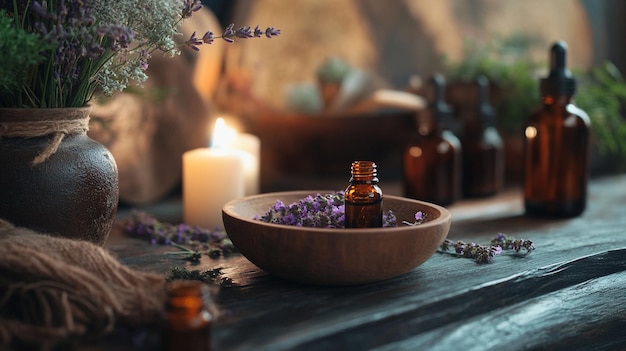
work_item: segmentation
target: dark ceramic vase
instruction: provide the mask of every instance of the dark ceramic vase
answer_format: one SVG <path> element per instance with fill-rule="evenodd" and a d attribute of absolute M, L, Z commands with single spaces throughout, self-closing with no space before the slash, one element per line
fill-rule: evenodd
<path fill-rule="evenodd" d="M 117 166 L 110 152 L 102 145 L 89 138 L 85 131 L 65 136 L 59 145 L 57 150 L 44 161 L 35 165 L 31 163 L 51 141 L 54 136 L 48 135 L 37 137 L 0 137 L 0 217 L 18 226 L 57 236 L 90 241 L 99 245 L 104 244 L 110 232 L 116 215 L 119 195 Z M 0 134 L 7 135 L 3 133 L 9 123 L 41 119 L 38 115 L 44 112 L 46 120 L 54 119 L 65 120 L 77 118 L 87 119 L 91 108 L 49 109 L 0 109 Z"/>

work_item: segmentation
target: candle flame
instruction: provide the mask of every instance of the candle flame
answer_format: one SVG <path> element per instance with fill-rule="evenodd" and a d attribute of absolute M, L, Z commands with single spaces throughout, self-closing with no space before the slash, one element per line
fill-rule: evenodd
<path fill-rule="evenodd" d="M 211 142 L 211 148 L 226 148 L 234 139 L 237 133 L 234 129 L 226 125 L 224 119 L 220 117 L 216 121 Z"/>

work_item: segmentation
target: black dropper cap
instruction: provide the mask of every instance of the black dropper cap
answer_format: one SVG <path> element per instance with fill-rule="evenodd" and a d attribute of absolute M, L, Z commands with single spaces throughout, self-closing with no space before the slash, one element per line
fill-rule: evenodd
<path fill-rule="evenodd" d="M 477 87 L 478 85 L 479 101 L 478 112 L 480 120 L 484 127 L 491 127 L 495 126 L 496 120 L 496 114 L 494 109 L 491 105 L 489 101 L 489 83 L 488 79 L 484 76 L 479 76 L 476 81 Z"/>
<path fill-rule="evenodd" d="M 569 71 L 566 66 L 567 45 L 564 41 L 559 41 L 554 43 L 550 52 L 550 72 L 548 77 L 541 79 L 540 91 L 543 96 L 549 95 L 556 96 L 572 96 L 576 91 L 576 82 Z"/>
<path fill-rule="evenodd" d="M 445 101 L 445 80 L 443 76 L 438 74 L 439 75 L 434 75 L 431 79 L 431 83 L 433 87 L 434 91 L 434 99 L 431 104 L 431 108 L 433 115 L 435 119 L 440 125 L 444 129 L 450 128 L 452 123 L 453 116 L 453 112 L 451 107 Z"/>

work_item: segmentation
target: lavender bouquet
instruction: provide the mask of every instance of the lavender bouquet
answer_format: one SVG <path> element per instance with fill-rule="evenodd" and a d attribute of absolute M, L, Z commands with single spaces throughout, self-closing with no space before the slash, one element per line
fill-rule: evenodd
<path fill-rule="evenodd" d="M 141 83 L 148 78 L 145 73 L 150 57 L 157 52 L 172 55 L 179 53 L 176 41 L 182 22 L 202 7 L 199 0 L 0 0 L 0 107 L 38 108 L 77 107 L 85 106 L 99 89 L 106 95 L 125 89 L 130 83 Z M 195 33 L 184 43 L 197 51 L 200 44 L 211 44 L 217 37 L 231 43 L 236 38 L 270 37 L 278 35 L 280 31 L 271 27 L 266 29 L 243 27 L 236 30 L 231 24 L 221 35 L 215 36 L 210 30 L 198 38 Z"/>

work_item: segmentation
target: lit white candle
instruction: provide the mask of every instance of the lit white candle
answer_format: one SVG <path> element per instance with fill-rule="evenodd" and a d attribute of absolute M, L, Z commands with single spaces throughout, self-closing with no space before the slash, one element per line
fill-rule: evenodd
<path fill-rule="evenodd" d="M 199 226 L 208 229 L 223 228 L 222 213 L 222 207 L 229 201 L 244 196 L 245 183 L 244 162 L 242 152 L 228 148 L 226 143 L 232 136 L 221 118 L 217 120 L 213 136 L 213 143 L 211 148 L 200 148 L 183 153 L 183 200 L 184 222 L 189 225 Z"/>
<path fill-rule="evenodd" d="M 258 194 L 260 190 L 259 180 L 260 182 L 260 155 L 261 143 L 259 138 L 251 134 L 243 133 L 241 134 L 235 134 L 234 136 L 228 144 L 230 148 L 241 151 L 243 152 L 244 164 L 245 184 L 244 191 L 246 196 Z"/>

